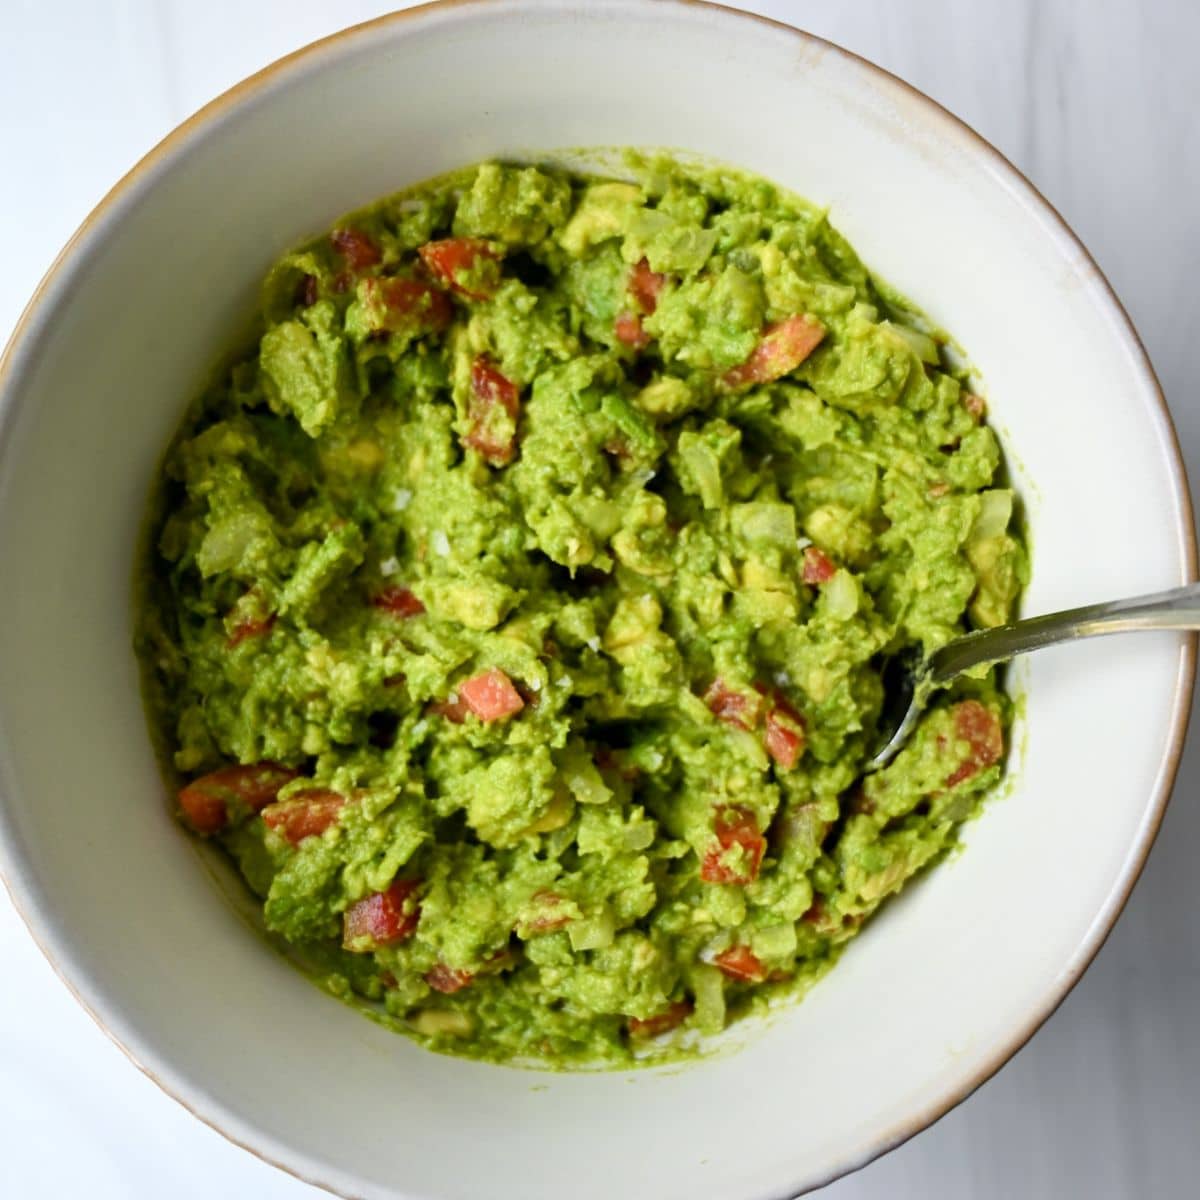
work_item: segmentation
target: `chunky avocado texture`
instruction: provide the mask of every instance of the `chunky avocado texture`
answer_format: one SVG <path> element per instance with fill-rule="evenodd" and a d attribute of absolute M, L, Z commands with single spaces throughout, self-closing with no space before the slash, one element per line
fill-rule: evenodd
<path fill-rule="evenodd" d="M 942 333 L 870 273 L 823 213 L 758 177 L 631 156 L 617 179 L 528 165 L 487 162 L 370 205 L 282 259 L 267 274 L 254 342 L 193 404 L 165 459 L 141 576 L 137 638 L 152 726 L 166 753 L 183 823 L 226 850 L 261 903 L 265 926 L 327 986 L 437 1050 L 546 1066 L 622 1065 L 690 1054 L 741 1015 L 806 989 L 885 900 L 945 853 L 1002 775 L 1011 706 L 988 672 L 943 692 L 892 766 L 863 777 L 878 731 L 886 658 L 1009 619 L 1027 564 L 985 403 Z"/>

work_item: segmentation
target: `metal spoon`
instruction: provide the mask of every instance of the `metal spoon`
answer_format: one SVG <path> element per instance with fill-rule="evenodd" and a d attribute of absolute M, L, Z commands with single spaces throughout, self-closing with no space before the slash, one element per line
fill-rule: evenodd
<path fill-rule="evenodd" d="M 880 747 L 863 769 L 869 773 L 886 766 L 905 744 L 934 693 L 974 666 L 1004 662 L 1028 651 L 1083 638 L 1139 630 L 1200 630 L 1200 584 L 1191 584 L 1168 591 L 1068 610 L 968 634 L 949 642 L 922 660 L 913 650 L 899 654 L 884 668 L 885 699 Z"/>

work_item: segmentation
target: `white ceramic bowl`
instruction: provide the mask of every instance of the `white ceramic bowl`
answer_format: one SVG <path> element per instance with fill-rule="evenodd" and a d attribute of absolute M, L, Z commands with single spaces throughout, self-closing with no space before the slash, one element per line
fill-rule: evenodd
<path fill-rule="evenodd" d="M 1131 326 L 1089 255 L 1027 181 L 967 127 L 899 81 L 835 47 L 778 25 L 697 3 L 477 1 L 412 10 L 314 45 L 231 91 L 179 129 L 114 189 L 63 252 L 25 314 L 0 370 L 0 864 L 17 906 L 68 986 L 141 1067 L 204 1121 L 295 1174 L 351 1196 L 424 1198 L 769 1198 L 793 1195 L 860 1164 L 931 1122 L 998 1068 L 1052 1011 L 1094 955 L 1128 895 L 1162 815 L 1180 751 L 1193 674 L 1193 644 L 1175 635 L 1148 635 L 1044 653 L 1019 674 L 1029 695 L 1016 785 L 967 832 L 967 850 L 892 903 L 804 1003 L 738 1039 L 742 1049 L 687 1068 L 628 1074 L 542 1075 L 439 1057 L 379 1028 L 310 986 L 251 932 L 169 818 L 143 723 L 130 640 L 130 561 L 156 461 L 196 384 L 247 319 L 262 271 L 283 249 L 358 204 L 450 168 L 489 156 L 636 143 L 694 150 L 766 175 L 825 205 L 867 261 L 957 335 L 982 372 L 1031 516 L 1034 572 L 1026 612 L 1178 584 L 1194 577 L 1194 542 L 1182 465 L 1161 393 Z"/>

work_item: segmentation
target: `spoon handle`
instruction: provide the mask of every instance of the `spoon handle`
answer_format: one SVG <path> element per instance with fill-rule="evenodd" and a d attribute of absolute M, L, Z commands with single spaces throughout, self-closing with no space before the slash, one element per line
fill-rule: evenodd
<path fill-rule="evenodd" d="M 1171 590 L 1048 614 L 969 634 L 950 643 L 929 657 L 927 679 L 936 686 L 947 683 L 954 677 L 977 665 L 1001 662 L 1035 649 L 1088 637 L 1140 630 L 1200 630 L 1200 584 L 1191 584 Z"/>

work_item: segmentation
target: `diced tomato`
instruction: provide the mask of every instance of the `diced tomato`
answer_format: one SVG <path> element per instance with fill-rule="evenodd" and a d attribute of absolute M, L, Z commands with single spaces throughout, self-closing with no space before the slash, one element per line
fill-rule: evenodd
<path fill-rule="evenodd" d="M 276 621 L 276 614 L 269 614 L 262 618 L 248 618 L 238 621 L 233 627 L 227 639 L 226 645 L 230 650 L 247 640 L 262 636 L 270 632 Z"/>
<path fill-rule="evenodd" d="M 642 258 L 630 271 L 627 288 L 636 305 L 638 311 L 623 310 L 615 318 L 614 333 L 618 341 L 634 350 L 640 350 L 649 345 L 653 338 L 643 328 L 642 315 L 650 315 L 655 312 L 659 296 L 666 282 L 666 276 L 652 271 L 646 259 Z"/>
<path fill-rule="evenodd" d="M 778 765 L 785 769 L 792 769 L 803 753 L 806 743 L 806 736 L 804 720 L 779 689 L 774 689 L 770 696 L 764 731 L 764 743 L 768 752 Z"/>
<path fill-rule="evenodd" d="M 378 331 L 413 334 L 440 331 L 450 324 L 453 314 L 451 302 L 445 293 L 421 281 L 403 278 L 385 278 L 371 277 L 364 282 L 363 302 L 366 315 L 371 328 Z"/>
<path fill-rule="evenodd" d="M 644 330 L 640 315 L 627 311 L 622 311 L 615 319 L 614 332 L 617 339 L 625 345 L 638 350 L 642 349 L 649 345 L 652 339 Z"/>
<path fill-rule="evenodd" d="M 776 712 L 772 710 L 766 718 L 764 738 L 766 748 L 769 754 L 780 767 L 789 770 L 795 766 L 803 751 L 805 743 L 803 734 L 780 719 Z"/>
<path fill-rule="evenodd" d="M 446 994 L 451 994 L 458 991 L 467 986 L 473 981 L 474 975 L 470 972 L 449 967 L 439 962 L 424 975 L 425 982 L 436 991 Z"/>
<path fill-rule="evenodd" d="M 485 722 L 501 719 L 517 713 L 524 707 L 524 703 L 508 676 L 499 668 L 492 668 L 461 683 L 458 687 L 458 695 L 469 711 Z"/>
<path fill-rule="evenodd" d="M 347 801 L 343 795 L 326 789 L 311 788 L 292 794 L 286 800 L 273 803 L 262 809 L 262 819 L 268 827 L 278 833 L 293 846 L 297 846 L 306 838 L 318 835 L 335 824 Z"/>
<path fill-rule="evenodd" d="M 946 787 L 953 787 L 1000 760 L 1004 751 L 1002 725 L 998 716 L 979 701 L 966 699 L 953 707 L 956 738 L 968 743 L 970 750 L 967 759 L 956 768 L 946 781 Z"/>
<path fill-rule="evenodd" d="M 820 322 L 806 314 L 796 314 L 766 328 L 759 342 L 746 361 L 726 372 L 722 378 L 726 386 L 733 388 L 775 380 L 795 369 L 812 353 L 824 338 L 825 328 Z"/>
<path fill-rule="evenodd" d="M 343 946 L 351 950 L 370 950 L 382 945 L 392 944 L 411 936 L 418 925 L 421 910 L 414 894 L 419 888 L 421 881 L 416 879 L 395 880 L 385 891 L 365 897 L 349 907 L 344 914 Z"/>
<path fill-rule="evenodd" d="M 241 805 L 256 812 L 273 802 L 280 788 L 297 776 L 295 772 L 277 763 L 265 761 L 256 764 L 228 766 L 217 770 L 190 782 L 179 793 L 179 804 L 190 825 L 199 833 L 212 834 L 224 829 L 230 818 L 229 804 Z"/>
<path fill-rule="evenodd" d="M 713 714 L 726 723 L 745 729 L 751 728 L 745 714 L 749 704 L 749 696 L 729 689 L 721 678 L 715 678 L 702 697 L 705 704 Z"/>
<path fill-rule="evenodd" d="M 227 822 L 227 813 L 226 802 L 223 795 L 211 792 L 196 782 L 181 790 L 178 797 L 180 806 L 187 821 L 196 832 L 203 834 L 212 834 L 221 830 Z"/>
<path fill-rule="evenodd" d="M 821 550 L 812 544 L 804 548 L 801 576 L 803 583 L 811 585 L 819 585 L 829 581 L 836 573 L 837 568 L 830 558 Z"/>
<path fill-rule="evenodd" d="M 486 356 L 479 356 L 473 362 L 471 372 L 471 400 L 468 414 L 472 427 L 463 441 L 480 452 L 494 466 L 505 466 L 513 457 L 515 438 L 515 425 L 519 412 L 519 388 L 493 365 Z"/>
<path fill-rule="evenodd" d="M 732 690 L 719 676 L 710 685 L 703 697 L 704 702 L 709 709 L 719 720 L 736 727 L 748 730 L 754 728 L 758 721 L 762 705 L 761 696 Z"/>
<path fill-rule="evenodd" d="M 335 248 L 343 257 L 350 268 L 356 272 L 378 264 L 382 259 L 381 249 L 372 238 L 360 230 L 349 228 L 334 230 L 330 237 Z"/>
<path fill-rule="evenodd" d="M 713 827 L 718 844 L 703 857 L 699 876 L 706 882 L 744 885 L 753 881 L 757 876 L 766 845 L 765 839 L 759 830 L 753 814 L 748 810 L 739 806 L 729 806 L 719 810 Z M 743 853 L 741 866 L 730 865 L 722 857 L 734 847 L 740 847 Z"/>
<path fill-rule="evenodd" d="M 714 964 L 728 977 L 742 982 L 762 982 L 767 976 L 766 968 L 749 947 L 745 945 L 735 945 L 724 951 L 713 959 Z"/>
<path fill-rule="evenodd" d="M 469 278 L 480 260 L 496 262 L 501 256 L 488 242 L 475 238 L 450 238 L 427 243 L 419 248 L 418 254 L 428 270 L 444 284 L 469 299 L 486 300 L 493 295 L 498 285 L 498 277 L 494 280 L 476 274 L 475 278 Z"/>
<path fill-rule="evenodd" d="M 679 1026 L 693 1011 L 692 1001 L 682 1000 L 670 1004 L 665 1010 L 648 1018 L 629 1017 L 627 1024 L 629 1032 L 634 1037 L 654 1037 L 667 1032 Z"/>
<path fill-rule="evenodd" d="M 385 587 L 371 599 L 371 603 L 375 608 L 401 618 L 410 618 L 425 613 L 426 609 L 422 602 L 406 586 L 390 585 Z"/>
<path fill-rule="evenodd" d="M 473 397 L 489 407 L 498 404 L 511 416 L 515 418 L 519 410 L 519 390 L 517 386 L 492 365 L 486 356 L 479 356 L 472 362 L 471 385 Z"/>
<path fill-rule="evenodd" d="M 666 276 L 651 270 L 646 258 L 642 258 L 632 269 L 629 276 L 628 289 L 642 311 L 648 315 L 653 314 L 656 310 L 658 299 L 666 282 Z"/>

